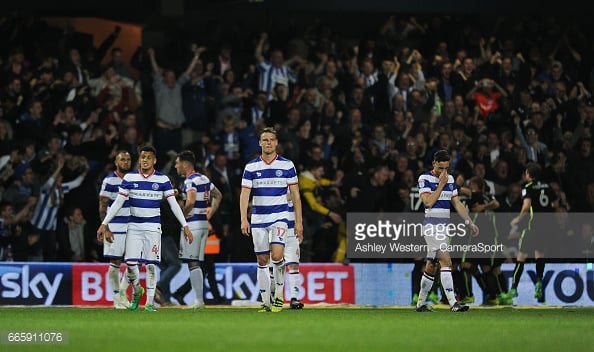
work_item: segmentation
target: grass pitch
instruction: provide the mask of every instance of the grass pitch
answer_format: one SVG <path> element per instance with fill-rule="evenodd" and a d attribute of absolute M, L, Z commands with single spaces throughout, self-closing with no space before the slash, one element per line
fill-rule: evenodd
<path fill-rule="evenodd" d="M 0 330 L 5 338 L 7 332 L 48 331 L 64 331 L 68 333 L 68 344 L 59 345 L 51 344 L 0 344 L 0 351 L 186 351 L 309 351 L 363 351 L 367 352 L 384 351 L 482 351 L 579 351 L 590 350 L 594 344 L 594 335 L 590 333 L 594 322 L 594 309 L 577 307 L 565 308 L 529 308 L 484 309 L 473 307 L 467 313 L 452 313 L 446 308 L 429 313 L 416 313 L 411 307 L 389 308 L 315 308 L 306 306 L 303 310 L 286 309 L 279 313 L 258 313 L 256 308 L 208 307 L 200 312 L 175 308 L 161 309 L 154 313 L 145 312 L 142 307 L 135 311 L 123 311 L 104 308 L 24 308 L 6 307 L 0 308 Z"/>

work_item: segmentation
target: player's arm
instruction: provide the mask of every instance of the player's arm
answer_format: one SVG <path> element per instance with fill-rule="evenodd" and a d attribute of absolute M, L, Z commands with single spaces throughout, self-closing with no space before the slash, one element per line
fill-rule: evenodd
<path fill-rule="evenodd" d="M 101 225 L 107 227 L 107 224 L 115 217 L 117 213 L 122 207 L 125 201 L 128 197 L 123 194 L 119 193 L 118 194 L 111 207 L 110 207 L 102 221 Z"/>
<path fill-rule="evenodd" d="M 512 219 L 511 224 L 512 225 L 517 225 L 529 214 L 531 206 L 531 198 L 527 197 L 523 199 L 522 207 L 519 215 Z"/>
<path fill-rule="evenodd" d="M 452 197 L 451 202 L 458 214 L 464 219 L 465 223 L 471 227 L 471 229 L 475 235 L 479 235 L 479 229 L 477 225 L 472 221 L 466 207 L 464 205 L 460 200 L 459 197 Z"/>
<path fill-rule="evenodd" d="M 302 240 L 303 234 L 302 210 L 302 206 L 298 184 L 293 184 L 289 186 L 290 193 L 293 203 L 295 215 L 295 233 L 300 241 Z"/>
<path fill-rule="evenodd" d="M 446 171 L 443 171 L 439 177 L 439 182 L 434 192 L 421 192 L 420 197 L 424 204 L 426 208 L 431 208 L 438 200 L 440 196 L 443 189 L 447 183 L 448 175 Z"/>
<path fill-rule="evenodd" d="M 251 191 L 251 189 L 246 187 L 242 187 L 240 195 L 240 205 L 241 227 L 241 233 L 247 236 L 251 232 L 250 225 L 248 219 L 248 210 L 249 202 Z"/>
<path fill-rule="evenodd" d="M 196 189 L 192 188 L 186 191 L 186 199 L 183 208 L 183 213 L 187 218 L 194 207 L 196 200 L 196 196 L 197 192 Z"/>
<path fill-rule="evenodd" d="M 116 215 L 119 210 L 121 209 L 125 201 L 128 197 L 121 193 L 118 193 L 118 195 L 107 212 L 97 232 L 97 237 L 99 241 L 104 239 L 109 242 L 113 242 L 113 235 L 109 229 L 107 225 Z"/>
<path fill-rule="evenodd" d="M 175 196 L 173 195 L 168 197 L 167 196 L 167 200 L 173 213 L 182 227 L 188 226 L 183 212 L 176 200 Z"/>
<path fill-rule="evenodd" d="M 438 200 L 445 185 L 440 183 L 437 187 L 434 192 L 421 193 L 420 198 L 421 196 L 421 200 L 425 206 L 425 208 L 430 208 L 437 203 L 437 199 Z"/>
<path fill-rule="evenodd" d="M 109 198 L 105 197 L 100 197 L 99 200 L 99 215 L 101 220 L 103 220 L 105 217 L 107 213 L 107 208 L 109 200 Z"/>
<path fill-rule="evenodd" d="M 443 187 L 438 187 L 434 192 L 430 193 L 424 193 L 420 194 L 420 197 L 423 203 L 426 208 L 431 208 L 437 201 L 438 200 L 442 190 L 443 190 Z"/>
<path fill-rule="evenodd" d="M 210 205 L 211 209 L 209 214 L 207 214 L 209 221 L 218 208 L 222 200 L 222 194 L 219 189 L 215 186 L 214 186 L 212 190 L 210 192 L 210 196 L 211 200 L 210 201 Z"/>
<path fill-rule="evenodd" d="M 170 195 L 172 196 L 167 197 L 167 201 L 174 215 L 177 219 L 180 224 L 183 228 L 185 239 L 191 244 L 193 241 L 193 235 L 190 230 L 188 226 L 183 212 L 181 208 L 177 202 L 176 198 L 174 194 Z"/>

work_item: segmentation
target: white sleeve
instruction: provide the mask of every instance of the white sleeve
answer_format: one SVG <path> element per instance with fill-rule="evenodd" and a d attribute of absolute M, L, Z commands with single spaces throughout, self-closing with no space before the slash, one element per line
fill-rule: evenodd
<path fill-rule="evenodd" d="M 173 213 L 178 220 L 182 227 L 188 226 L 182 210 L 181 209 L 174 196 L 171 196 L 167 198 L 167 200 Z"/>

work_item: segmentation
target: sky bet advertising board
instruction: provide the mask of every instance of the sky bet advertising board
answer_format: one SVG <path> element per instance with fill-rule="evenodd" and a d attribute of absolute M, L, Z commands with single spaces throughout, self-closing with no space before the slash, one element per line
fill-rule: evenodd
<path fill-rule="evenodd" d="M 107 281 L 108 263 L 6 263 L 0 263 L 0 305 L 38 305 L 112 306 L 112 294 Z M 348 265 L 304 263 L 300 268 L 300 286 L 298 298 L 307 304 L 349 304 L 378 306 L 406 306 L 410 304 L 412 293 L 411 276 L 412 264 L 358 263 Z M 594 270 L 591 264 L 546 264 L 543 283 L 547 305 L 556 306 L 574 305 L 579 306 L 594 306 Z M 256 263 L 235 263 L 231 264 L 216 264 L 216 278 L 219 290 L 227 300 L 257 301 L 259 296 L 256 277 Z M 518 289 L 519 295 L 514 304 L 525 306 L 536 305 L 533 295 L 535 276 L 534 264 L 527 264 Z M 188 279 L 187 267 L 183 266 L 171 283 L 171 290 L 174 291 Z M 502 268 L 510 282 L 514 264 L 504 264 Z M 474 292 L 479 297 L 476 304 L 480 304 L 481 291 L 475 283 Z M 285 297 L 290 298 L 289 286 L 285 283 Z M 209 286 L 205 284 L 206 298 L 211 298 Z M 191 291 L 186 298 L 186 302 L 192 302 L 194 298 Z M 140 282 L 145 286 L 143 269 Z"/>

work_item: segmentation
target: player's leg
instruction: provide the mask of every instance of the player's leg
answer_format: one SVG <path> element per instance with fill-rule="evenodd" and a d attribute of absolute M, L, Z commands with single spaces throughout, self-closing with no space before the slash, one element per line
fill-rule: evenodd
<path fill-rule="evenodd" d="M 482 275 L 482 279 L 484 283 L 486 292 L 485 298 L 483 304 L 490 305 L 496 305 L 500 303 L 498 297 L 498 284 L 496 276 L 494 275 L 493 266 L 486 264 L 481 265 Z"/>
<path fill-rule="evenodd" d="M 126 290 L 128 286 L 126 275 L 120 276 L 120 268 L 123 258 L 124 260 L 125 242 L 126 237 L 125 233 L 114 233 L 114 242 L 110 243 L 106 241 L 103 247 L 103 254 L 105 258 L 109 259 L 108 281 L 113 294 L 114 309 L 125 309 L 129 307 L 129 303 L 126 294 Z"/>
<path fill-rule="evenodd" d="M 424 236 L 427 247 L 427 252 L 425 268 L 420 283 L 420 288 L 416 305 L 416 312 L 423 312 L 432 311 L 431 307 L 426 304 L 427 297 L 434 283 L 435 279 L 436 264 L 435 261 L 439 245 L 433 236 L 428 236 Z"/>
<path fill-rule="evenodd" d="M 131 310 L 136 310 L 141 297 L 144 293 L 144 288 L 139 283 L 139 261 L 142 260 L 142 252 L 143 248 L 142 233 L 133 230 L 129 230 L 125 242 L 125 261 L 127 265 L 127 269 L 126 273 L 129 284 L 133 287 L 133 298 L 129 308 Z"/>
<path fill-rule="evenodd" d="M 270 305 L 270 279 L 268 266 L 270 261 L 270 243 L 268 230 L 264 228 L 252 228 L 252 239 L 254 246 L 254 251 L 256 255 L 258 268 L 257 271 L 257 281 L 262 301 L 262 306 L 259 312 L 266 312 L 271 310 Z"/>
<path fill-rule="evenodd" d="M 117 259 L 113 259 L 109 261 L 108 278 L 109 286 L 112 290 L 113 304 L 115 309 L 125 309 L 121 303 L 120 288 L 119 282 L 120 280 L 120 268 L 121 260 Z"/>
<path fill-rule="evenodd" d="M 544 298 L 543 285 L 542 281 L 544 274 L 545 264 L 544 251 L 540 250 L 535 250 L 534 255 L 535 253 L 536 279 L 534 297 L 537 298 L 538 302 L 543 303 L 545 302 Z"/>
<path fill-rule="evenodd" d="M 276 243 L 271 243 L 270 247 L 271 249 L 270 261 L 272 265 L 273 273 L 273 277 L 275 285 L 275 289 L 273 307 L 274 312 L 282 310 L 284 302 L 284 292 L 285 272 L 284 249 L 284 245 Z"/>
<path fill-rule="evenodd" d="M 451 260 L 448 251 L 438 251 L 438 257 L 440 265 L 440 278 L 443 289 L 449 304 L 452 312 L 462 312 L 467 311 L 469 307 L 464 305 L 460 305 L 456 300 L 453 282 L 453 279 L 451 273 Z"/>
<path fill-rule="evenodd" d="M 203 279 L 204 281 L 203 273 L 201 267 L 197 261 L 189 261 L 188 264 L 191 285 L 197 299 L 188 307 L 194 309 L 200 309 L 204 307 L 203 290 Z"/>
<path fill-rule="evenodd" d="M 530 230 L 532 240 L 533 238 L 532 247 L 534 252 L 536 275 L 536 279 L 534 296 L 540 304 L 545 302 L 542 280 L 544 276 L 545 264 L 545 254 L 547 250 L 547 244 L 551 240 L 550 236 L 551 230 L 546 227 L 542 222 L 534 221 L 532 228 Z"/>
<path fill-rule="evenodd" d="M 276 283 L 274 273 L 274 265 L 271 263 L 269 263 L 269 267 L 270 287 L 270 291 L 271 299 L 270 304 L 273 304 L 274 299 L 276 292 Z"/>
<path fill-rule="evenodd" d="M 527 230 L 523 230 L 518 241 L 518 251 L 516 259 L 516 264 L 513 272 L 512 281 L 512 285 L 508 293 L 509 296 L 513 298 L 518 296 L 517 289 L 520 280 L 524 270 L 524 264 L 527 258 L 526 251 L 527 246 L 528 248 L 528 239 Z"/>
<path fill-rule="evenodd" d="M 512 297 L 508 295 L 508 286 L 507 279 L 503 273 L 501 269 L 501 264 L 502 266 L 503 259 L 499 258 L 495 258 L 493 262 L 492 273 L 496 281 L 497 289 L 497 295 L 500 305 L 512 305 L 513 301 Z"/>
<path fill-rule="evenodd" d="M 302 309 L 304 305 L 299 301 L 300 283 L 299 284 L 300 274 L 299 270 L 300 254 L 300 248 L 298 240 L 292 229 L 289 229 L 289 233 L 286 240 L 284 255 L 286 267 L 288 271 L 288 279 L 290 295 L 291 298 L 290 303 L 290 309 Z"/>
<path fill-rule="evenodd" d="M 145 310 L 151 312 L 156 311 L 154 306 L 154 302 L 157 280 L 156 267 L 156 263 L 147 263 L 146 268 L 146 276 L 147 298 L 145 308 Z"/>
<path fill-rule="evenodd" d="M 143 252 L 144 259 L 146 263 L 146 277 L 147 299 L 145 307 L 145 311 L 157 311 L 154 307 L 154 300 L 157 282 L 157 276 L 156 267 L 160 262 L 162 246 L 161 239 L 161 233 L 157 232 L 145 232 L 145 238 L 143 242 L 144 245 Z"/>
<path fill-rule="evenodd" d="M 434 283 L 435 279 L 435 275 L 436 265 L 433 258 L 429 258 L 426 262 L 424 271 L 421 280 L 420 285 L 420 289 L 418 295 L 418 299 L 416 305 L 416 310 L 419 312 L 430 311 L 432 310 L 426 303 L 428 295 Z"/>
<path fill-rule="evenodd" d="M 272 308 L 272 312 L 278 312 L 282 310 L 284 303 L 285 264 L 284 257 L 285 244 L 288 228 L 286 223 L 277 223 L 272 226 L 272 232 L 270 238 L 270 261 L 273 266 L 273 275 L 276 286 L 274 298 L 274 302 Z"/>
<path fill-rule="evenodd" d="M 194 240 L 191 244 L 187 242 L 183 236 L 180 237 L 180 259 L 188 263 L 188 266 L 191 286 L 195 294 L 196 300 L 188 307 L 196 309 L 200 309 L 204 307 L 203 288 L 204 290 L 204 276 L 199 261 L 204 258 L 204 250 L 206 243 L 208 233 L 208 229 L 192 229 Z"/>
<path fill-rule="evenodd" d="M 463 259 L 460 264 L 461 270 L 461 276 L 459 284 L 455 286 L 455 292 L 457 292 L 461 298 L 461 303 L 473 303 L 475 299 L 474 294 L 472 288 L 472 272 L 474 264 L 467 259 Z M 448 302 L 449 305 L 449 299 Z"/>

